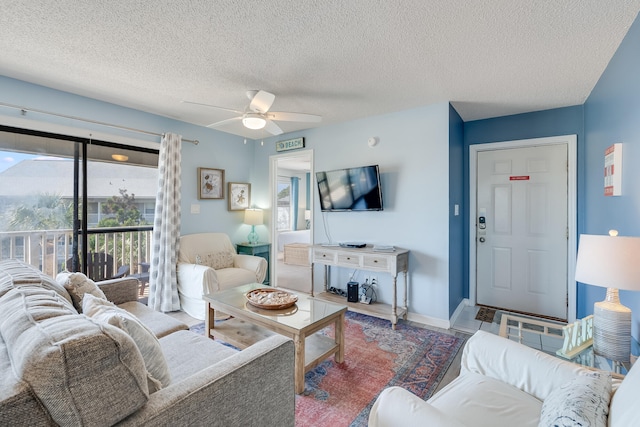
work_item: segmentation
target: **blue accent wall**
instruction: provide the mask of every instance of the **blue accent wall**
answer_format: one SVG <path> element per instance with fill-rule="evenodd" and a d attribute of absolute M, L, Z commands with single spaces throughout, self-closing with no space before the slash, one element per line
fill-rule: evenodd
<path fill-rule="evenodd" d="M 462 213 L 468 204 L 464 202 L 464 192 L 465 172 L 463 167 L 464 149 L 464 124 L 460 116 L 450 104 L 449 107 L 449 317 L 453 314 L 455 310 L 465 297 L 468 297 L 468 281 L 465 275 L 465 262 L 468 266 L 468 257 L 465 252 L 464 225 Z M 459 206 L 459 214 L 455 215 L 455 205 Z"/>
<path fill-rule="evenodd" d="M 577 209 L 578 213 L 577 223 L 579 234 L 582 227 L 584 212 L 583 208 L 584 180 L 584 168 L 580 165 L 584 164 L 584 120 L 583 105 L 574 106 L 529 113 L 468 122 L 464 123 L 464 169 L 468 174 L 469 168 L 469 145 L 497 142 L 575 134 L 577 135 L 578 169 L 577 185 L 578 191 Z M 469 177 L 464 180 L 464 200 L 469 204 Z M 465 253 L 469 254 L 469 230 L 466 226 L 464 230 Z M 468 289 L 469 268 L 467 256 L 465 271 L 466 288 Z M 469 224 L 469 210 L 465 208 L 463 218 L 464 224 Z"/>
<path fill-rule="evenodd" d="M 585 220 L 583 234 L 607 234 L 609 229 L 617 229 L 621 236 L 640 236 L 640 153 L 640 19 L 638 16 L 585 103 L 585 133 L 586 143 L 583 155 L 585 162 L 585 183 L 583 192 Z M 622 196 L 604 197 L 603 190 L 604 151 L 610 145 L 619 142 L 623 143 Z M 578 284 L 578 317 L 583 317 L 593 312 L 593 304 L 604 299 L 606 288 Z M 633 336 L 638 340 L 640 333 L 640 292 L 620 291 L 620 302 L 633 310 Z"/>
<path fill-rule="evenodd" d="M 467 122 L 464 125 L 464 131 L 465 147 L 474 144 L 496 142 L 574 134 L 578 134 L 578 141 L 583 140 L 583 105 L 574 106 L 528 113 Z"/>

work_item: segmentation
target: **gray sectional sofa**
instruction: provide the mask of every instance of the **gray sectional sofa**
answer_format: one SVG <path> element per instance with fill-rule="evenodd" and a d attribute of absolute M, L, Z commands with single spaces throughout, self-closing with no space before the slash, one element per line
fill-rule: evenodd
<path fill-rule="evenodd" d="M 23 426 L 103 426 L 112 425 L 135 426 L 141 425 L 166 426 L 190 425 L 223 426 L 293 426 L 295 410 L 294 379 L 294 349 L 292 341 L 280 336 L 273 336 L 242 351 L 237 351 L 188 330 L 187 326 L 171 317 L 151 310 L 137 301 L 138 283 L 136 279 L 117 279 L 98 283 L 106 298 L 134 315 L 156 335 L 172 381 L 158 391 L 149 392 L 145 362 L 135 341 L 122 329 L 78 313 L 67 290 L 54 280 L 29 265 L 13 260 L 0 261 L 0 425 Z"/>

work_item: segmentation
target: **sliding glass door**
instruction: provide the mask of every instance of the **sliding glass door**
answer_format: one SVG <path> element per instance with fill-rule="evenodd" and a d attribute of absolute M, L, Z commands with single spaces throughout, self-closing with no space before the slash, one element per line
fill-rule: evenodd
<path fill-rule="evenodd" d="M 61 270 L 81 271 L 98 280 L 118 275 L 144 272 L 148 266 L 157 180 L 157 151 L 129 147 L 111 143 L 0 127 L 0 259 L 18 258 L 38 267 L 47 274 L 54 276 Z"/>

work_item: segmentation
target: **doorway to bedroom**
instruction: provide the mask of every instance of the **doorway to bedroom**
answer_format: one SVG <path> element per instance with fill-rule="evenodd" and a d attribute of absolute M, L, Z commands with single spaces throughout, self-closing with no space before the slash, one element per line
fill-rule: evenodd
<path fill-rule="evenodd" d="M 270 165 L 272 204 L 273 209 L 271 229 L 272 255 L 271 281 L 277 286 L 301 292 L 310 292 L 311 282 L 311 273 L 308 254 L 309 248 L 313 241 L 313 196 L 314 192 L 313 169 L 313 153 L 310 149 L 298 152 L 272 156 Z"/>

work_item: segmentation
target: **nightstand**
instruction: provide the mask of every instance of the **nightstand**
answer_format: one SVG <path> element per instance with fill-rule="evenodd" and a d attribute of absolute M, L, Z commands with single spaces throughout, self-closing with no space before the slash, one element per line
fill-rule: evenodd
<path fill-rule="evenodd" d="M 264 243 L 260 242 L 253 244 L 246 242 L 236 244 L 237 248 L 237 253 L 241 254 L 259 256 L 265 258 L 267 262 L 267 270 L 265 278 L 262 284 L 269 285 L 270 275 L 270 251 L 271 243 Z"/>

